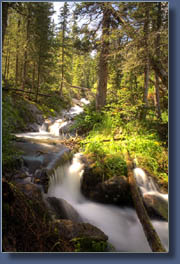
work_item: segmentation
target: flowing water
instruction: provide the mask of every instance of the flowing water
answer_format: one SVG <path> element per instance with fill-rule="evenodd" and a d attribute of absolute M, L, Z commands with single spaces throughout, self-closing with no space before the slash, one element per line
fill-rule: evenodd
<path fill-rule="evenodd" d="M 120 208 L 116 206 L 109 205 L 105 205 L 94 202 L 88 200 L 81 194 L 80 189 L 81 178 L 83 177 L 83 165 L 80 159 L 81 154 L 76 154 L 73 159 L 72 164 L 68 163 L 65 165 L 55 170 L 54 174 L 51 178 L 48 192 L 48 196 L 62 198 L 69 202 L 77 211 L 81 217 L 84 221 L 93 224 L 98 227 L 108 235 L 109 241 L 114 247 L 116 252 L 151 252 L 150 248 L 145 237 L 143 230 L 135 211 L 129 208 Z M 164 221 L 151 221 L 156 230 L 164 246 L 168 251 L 168 223 Z M 142 172 L 145 173 L 140 169 L 135 169 L 136 177 L 141 177 Z M 145 174 L 143 176 L 146 184 Z M 142 188 L 146 189 L 146 185 Z M 151 191 L 150 187 L 147 191 Z"/>
<path fill-rule="evenodd" d="M 88 222 L 100 228 L 109 237 L 109 241 L 114 247 L 116 252 L 152 252 L 145 237 L 143 230 L 135 211 L 129 208 L 122 208 L 115 206 L 101 204 L 87 200 L 81 193 L 80 188 L 83 175 L 83 165 L 81 161 L 81 154 L 75 154 L 71 163 L 69 162 L 62 166 L 57 168 L 51 178 L 47 195 L 53 197 L 62 198 L 71 204 L 77 211 L 84 222 Z M 61 117 L 54 120 L 48 120 L 40 127 L 39 132 L 17 134 L 16 137 L 35 139 L 58 139 L 63 135 L 60 135 L 60 128 L 67 126 L 74 116 L 82 112 L 83 108 L 79 105 L 76 105 L 68 111 L 63 112 Z M 143 170 L 137 167 L 134 171 L 134 175 L 143 195 L 147 193 L 161 196 L 164 199 L 168 202 L 168 197 L 158 192 L 157 188 L 151 178 L 149 178 Z M 152 221 L 152 223 L 160 237 L 161 241 L 168 251 L 168 222 L 162 221 Z M 89 102 L 85 99 L 81 99 L 81 104 L 88 104 Z"/>

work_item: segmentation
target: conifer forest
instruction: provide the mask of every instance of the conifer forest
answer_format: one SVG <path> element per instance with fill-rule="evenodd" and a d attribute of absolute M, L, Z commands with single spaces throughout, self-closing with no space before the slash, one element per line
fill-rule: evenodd
<path fill-rule="evenodd" d="M 168 19 L 169 13 L 168 2 L 84 2 L 21 2 L 2 2 L 2 141 L 2 252 L 136 252 L 140 253 L 155 252 L 168 252 L 169 245 L 168 226 Z"/>

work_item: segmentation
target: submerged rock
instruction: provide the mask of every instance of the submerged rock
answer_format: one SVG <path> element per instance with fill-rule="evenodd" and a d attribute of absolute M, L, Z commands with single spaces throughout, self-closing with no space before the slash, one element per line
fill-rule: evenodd
<path fill-rule="evenodd" d="M 153 194 L 147 193 L 143 195 L 143 199 L 147 210 L 150 217 L 154 218 L 158 218 L 162 220 L 168 221 L 168 204 L 167 200 L 163 198 L 163 196 L 157 194 Z"/>
<path fill-rule="evenodd" d="M 78 213 L 73 207 L 73 206 L 63 199 L 58 198 L 54 197 L 49 197 L 48 196 L 47 201 L 50 205 L 50 207 L 54 214 L 57 219 L 66 219 L 71 220 L 76 222 L 80 222 L 81 220 L 81 219 Z"/>

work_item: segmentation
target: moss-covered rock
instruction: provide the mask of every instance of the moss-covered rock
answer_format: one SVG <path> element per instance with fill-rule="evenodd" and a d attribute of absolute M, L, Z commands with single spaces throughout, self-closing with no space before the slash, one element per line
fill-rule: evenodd
<path fill-rule="evenodd" d="M 62 220 L 56 220 L 53 222 L 54 228 L 55 226 L 58 230 L 60 236 L 65 238 L 69 240 L 72 240 L 73 238 L 80 237 L 85 238 L 85 237 L 93 239 L 99 241 L 107 241 L 108 238 L 107 235 L 105 235 L 103 231 L 96 227 L 91 224 L 87 223 L 80 223 L 74 222 L 70 220 L 60 219 Z"/>
<path fill-rule="evenodd" d="M 132 206 L 132 202 L 129 184 L 126 177 L 124 175 L 111 177 L 110 179 L 105 180 L 103 179 L 107 177 L 103 174 L 106 173 L 99 167 L 97 167 L 96 163 L 91 160 L 92 159 L 87 159 L 84 157 L 82 161 L 83 161 L 85 165 L 84 170 L 83 177 L 81 183 L 81 190 L 85 197 L 98 202 L 109 204 L 113 204 L 123 206 Z"/>
<path fill-rule="evenodd" d="M 75 238 L 71 240 L 75 248 L 75 252 L 107 252 L 108 250 L 108 243 L 105 241 L 97 241 L 90 238 L 84 237 L 86 238 Z"/>
<path fill-rule="evenodd" d="M 3 252 L 73 252 L 74 249 L 71 243 L 67 240 L 61 238 L 53 228 L 51 224 L 52 219 L 50 215 L 42 198 L 41 194 L 35 187 L 25 186 L 25 190 L 22 191 L 23 185 L 19 186 L 5 181 L 3 181 L 2 189 L 3 193 L 2 214 L 2 248 Z"/>

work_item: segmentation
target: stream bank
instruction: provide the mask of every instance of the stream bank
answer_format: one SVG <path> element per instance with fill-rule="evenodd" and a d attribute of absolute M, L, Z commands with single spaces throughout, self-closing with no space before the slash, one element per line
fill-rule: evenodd
<path fill-rule="evenodd" d="M 50 215 L 46 223 L 45 230 L 49 225 L 52 226 L 54 231 L 58 232 L 58 239 L 55 244 L 61 245 L 59 239 L 63 239 L 62 244 L 68 245 L 68 249 L 57 249 L 55 245 L 52 250 L 63 251 L 100 251 L 100 252 L 108 250 L 107 240 L 109 236 L 109 242 L 116 245 L 116 251 L 138 252 L 138 247 L 143 253 L 149 250 L 136 216 L 132 208 L 126 208 L 132 206 L 132 202 L 130 197 L 129 188 L 125 174 L 118 178 L 116 177 L 108 181 L 102 182 L 102 175 L 92 170 L 90 165 L 82 155 L 76 156 L 72 159 L 72 154 L 68 148 L 60 143 L 64 136 L 61 129 L 67 132 L 70 121 L 72 123 L 76 111 L 81 112 L 81 106 L 75 106 L 70 112 L 66 111 L 63 116 L 64 120 L 60 117 L 44 123 L 39 132 L 23 133 L 16 135 L 19 141 L 14 144 L 25 153 L 23 155 L 23 171 L 24 175 L 16 175 L 13 185 L 10 186 L 7 196 L 16 196 L 16 192 L 11 191 L 15 188 L 23 199 L 32 198 L 30 204 L 33 203 L 34 196 L 42 204 L 45 215 Z M 139 245 L 134 246 L 134 240 L 123 245 L 124 235 L 127 236 L 123 231 L 123 229 L 127 230 L 131 227 L 129 235 L 133 232 L 142 239 Z M 162 231 L 167 229 L 167 222 L 162 222 L 163 229 L 159 231 L 162 237 Z M 114 222 L 103 223 L 109 214 Z M 94 219 L 99 212 L 101 211 L 100 222 Z M 42 190 L 44 194 L 41 198 L 38 195 L 38 190 Z M 11 211 L 16 210 L 12 202 L 12 209 L 10 209 L 10 220 L 12 216 Z M 118 240 L 117 234 L 122 234 L 122 241 Z M 70 232 L 76 235 L 70 237 L 66 234 Z M 91 241 L 84 248 L 85 240 Z M 81 189 L 84 195 L 91 200 L 86 200 L 81 193 Z M 159 222 L 155 221 L 154 224 L 159 228 Z M 113 229 L 114 225 L 117 229 L 112 232 L 109 228 Z M 99 234 L 99 237 L 95 237 L 94 233 Z M 113 207 L 117 205 L 125 208 Z M 142 247 L 142 242 L 147 245 Z M 119 226 L 118 222 L 120 222 L 120 229 L 117 228 Z M 34 211 L 34 204 L 31 209 Z M 57 208 L 60 213 L 57 215 Z M 166 246 L 167 248 L 167 236 L 166 239 Z M 43 250 L 49 251 L 49 248 Z M 101 201 L 104 205 L 99 204 Z M 94 211 L 96 215 L 92 215 Z M 69 133 L 68 137 L 72 136 Z M 22 251 L 27 250 L 23 248 Z M 150 199 L 152 205 L 152 199 Z M 43 219 L 36 214 L 42 220 Z"/>

